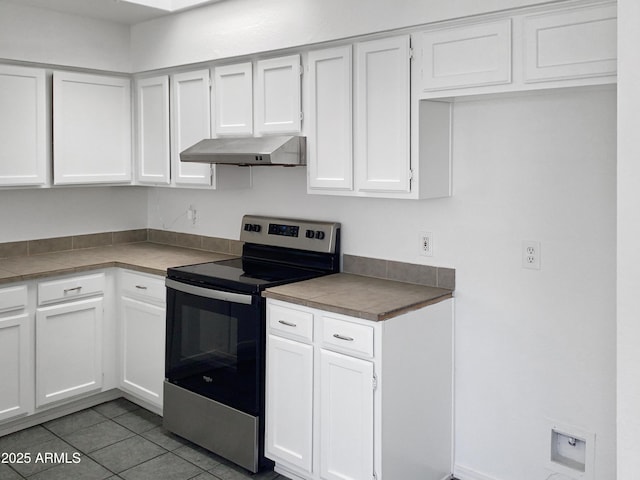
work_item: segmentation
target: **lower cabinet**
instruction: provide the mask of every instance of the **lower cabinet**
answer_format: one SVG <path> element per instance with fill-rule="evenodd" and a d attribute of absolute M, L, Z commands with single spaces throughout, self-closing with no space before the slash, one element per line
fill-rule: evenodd
<path fill-rule="evenodd" d="M 147 402 L 161 411 L 163 403 L 163 391 L 165 344 L 165 292 L 163 278 L 126 271 L 122 271 L 120 278 L 120 388 L 131 395 Z"/>
<path fill-rule="evenodd" d="M 85 393 L 101 389 L 103 380 L 102 347 L 103 296 L 63 303 L 38 309 L 36 315 L 36 408 Z"/>
<path fill-rule="evenodd" d="M 452 437 L 453 327 L 452 300 L 448 300 L 383 321 L 375 322 L 269 299 L 267 309 L 266 432 L 266 455 L 276 462 L 276 471 L 292 479 L 317 480 L 393 480 L 400 479 L 441 480 L 452 473 Z"/>

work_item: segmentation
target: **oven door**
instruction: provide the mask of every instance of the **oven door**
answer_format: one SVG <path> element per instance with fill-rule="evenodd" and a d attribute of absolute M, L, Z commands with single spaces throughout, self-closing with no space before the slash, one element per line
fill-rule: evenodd
<path fill-rule="evenodd" d="M 258 415 L 260 411 L 260 394 L 263 382 L 264 340 L 263 301 L 259 295 L 233 293 L 192 285 L 167 278 L 166 346 L 165 371 L 167 381 L 251 415 Z"/>

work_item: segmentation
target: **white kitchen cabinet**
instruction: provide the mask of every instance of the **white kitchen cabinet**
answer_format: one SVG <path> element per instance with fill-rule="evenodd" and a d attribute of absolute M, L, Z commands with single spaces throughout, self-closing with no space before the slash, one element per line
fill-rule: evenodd
<path fill-rule="evenodd" d="M 54 184 L 129 183 L 132 179 L 131 108 L 130 78 L 57 71 L 53 75 L 53 166 Z"/>
<path fill-rule="evenodd" d="M 102 386 L 102 339 L 103 297 L 100 296 L 38 308 L 36 314 L 36 406 L 40 407 L 82 394 L 100 390 Z"/>
<path fill-rule="evenodd" d="M 140 79 L 136 80 L 136 111 L 137 115 L 136 122 L 137 128 L 136 151 L 137 181 L 143 184 L 166 185 L 170 184 L 170 120 L 169 97 L 169 78 L 166 74 L 158 77 Z"/>
<path fill-rule="evenodd" d="M 327 350 L 320 349 L 320 475 L 323 480 L 353 480 L 373 478 L 374 452 L 374 439 L 373 435 L 374 423 L 374 371 L 373 362 L 356 358 Z"/>
<path fill-rule="evenodd" d="M 301 129 L 301 73 L 300 54 L 283 57 L 261 60 L 256 63 L 257 75 L 255 89 L 255 132 L 259 134 L 282 133 L 299 133 Z"/>
<path fill-rule="evenodd" d="M 266 403 L 266 449 L 271 454 L 307 472 L 311 472 L 312 466 L 313 351 L 312 345 L 270 334 L 267 341 L 268 373 L 269 394 Z"/>
<path fill-rule="evenodd" d="M 209 69 L 190 72 L 179 73 L 171 76 L 171 160 L 172 184 L 181 187 L 212 187 L 218 189 L 247 188 L 251 186 L 251 169 L 228 165 L 214 165 L 203 163 L 180 162 L 180 152 L 206 138 L 211 138 L 211 107 Z"/>
<path fill-rule="evenodd" d="M 452 300 L 447 300 L 383 321 L 375 322 L 275 300 L 269 298 L 267 302 L 266 443 L 266 455 L 276 462 L 276 471 L 290 478 L 310 480 L 394 480 L 400 478 L 420 478 L 426 480 L 440 480 L 449 476 L 452 470 L 452 443 L 453 327 Z"/>
<path fill-rule="evenodd" d="M 359 191 L 405 193 L 410 191 L 411 166 L 410 161 L 410 63 L 409 35 L 356 43 L 355 49 L 355 160 L 356 186 Z"/>
<path fill-rule="evenodd" d="M 438 90 L 485 85 L 505 84 L 511 82 L 511 18 L 495 21 L 426 31 L 416 35 L 416 49 L 421 57 L 420 85 L 422 91 Z"/>
<path fill-rule="evenodd" d="M 163 278 L 122 270 L 120 277 L 120 389 L 147 402 L 161 412 L 163 403 L 164 359 L 165 355 L 165 290 Z"/>
<path fill-rule="evenodd" d="M 35 341 L 36 367 L 36 407 L 44 406 L 79 395 L 101 390 L 103 383 L 103 317 L 104 309 L 105 273 L 96 273 L 87 275 L 43 281 L 38 284 L 38 307 L 36 311 Z"/>
<path fill-rule="evenodd" d="M 0 129 L 3 133 L 3 140 L 0 145 L 0 186 L 43 185 L 47 180 L 47 141 L 48 137 L 47 128 L 46 78 L 44 69 L 0 65 Z"/>
<path fill-rule="evenodd" d="M 27 311 L 27 285 L 18 285 L 0 289 L 0 363 L 1 367 L 0 372 L 0 422 L 5 420 L 30 413 L 33 409 L 33 347 L 32 322 L 33 314 Z"/>
<path fill-rule="evenodd" d="M 352 92 L 353 88 L 352 77 L 352 45 L 313 51 L 308 53 L 308 103 L 306 113 L 308 185 L 310 191 L 319 190 L 353 190 L 353 107 Z"/>
<path fill-rule="evenodd" d="M 615 3 L 601 5 L 594 5 L 573 9 L 528 16 L 524 18 L 524 36 L 525 40 L 524 63 L 524 82 L 535 82 L 615 75 L 617 67 L 617 9 Z"/>
<path fill-rule="evenodd" d="M 253 135 L 253 71 L 251 61 L 240 64 L 217 66 L 213 69 L 213 82 L 214 86 L 213 107 L 215 122 L 215 136 L 230 135 Z"/>
<path fill-rule="evenodd" d="M 212 182 L 211 164 L 186 163 L 180 162 L 180 152 L 193 145 L 203 139 L 211 137 L 210 112 L 210 89 L 209 70 L 198 70 L 198 71 L 179 73 L 171 76 L 171 105 L 172 115 L 171 130 L 172 146 L 171 151 L 173 182 L 177 185 L 193 185 L 210 186 Z"/>

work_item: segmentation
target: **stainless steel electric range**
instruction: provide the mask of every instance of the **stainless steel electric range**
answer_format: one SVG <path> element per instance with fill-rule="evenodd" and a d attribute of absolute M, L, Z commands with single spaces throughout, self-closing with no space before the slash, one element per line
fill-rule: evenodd
<path fill-rule="evenodd" d="M 264 456 L 265 302 L 260 293 L 266 288 L 338 272 L 340 257 L 340 223 L 245 215 L 242 221 L 240 240 L 244 242 L 242 258 L 171 268 L 167 272 L 167 318 L 163 427 L 253 472 L 272 465 Z"/>

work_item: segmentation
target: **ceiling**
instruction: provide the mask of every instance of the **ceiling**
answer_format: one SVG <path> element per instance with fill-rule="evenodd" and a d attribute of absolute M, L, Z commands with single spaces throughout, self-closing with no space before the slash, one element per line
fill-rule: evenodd
<path fill-rule="evenodd" d="M 215 2 L 220 0 L 6 0 L 13 3 L 71 14 L 128 24 L 138 23 L 193 7 Z"/>

